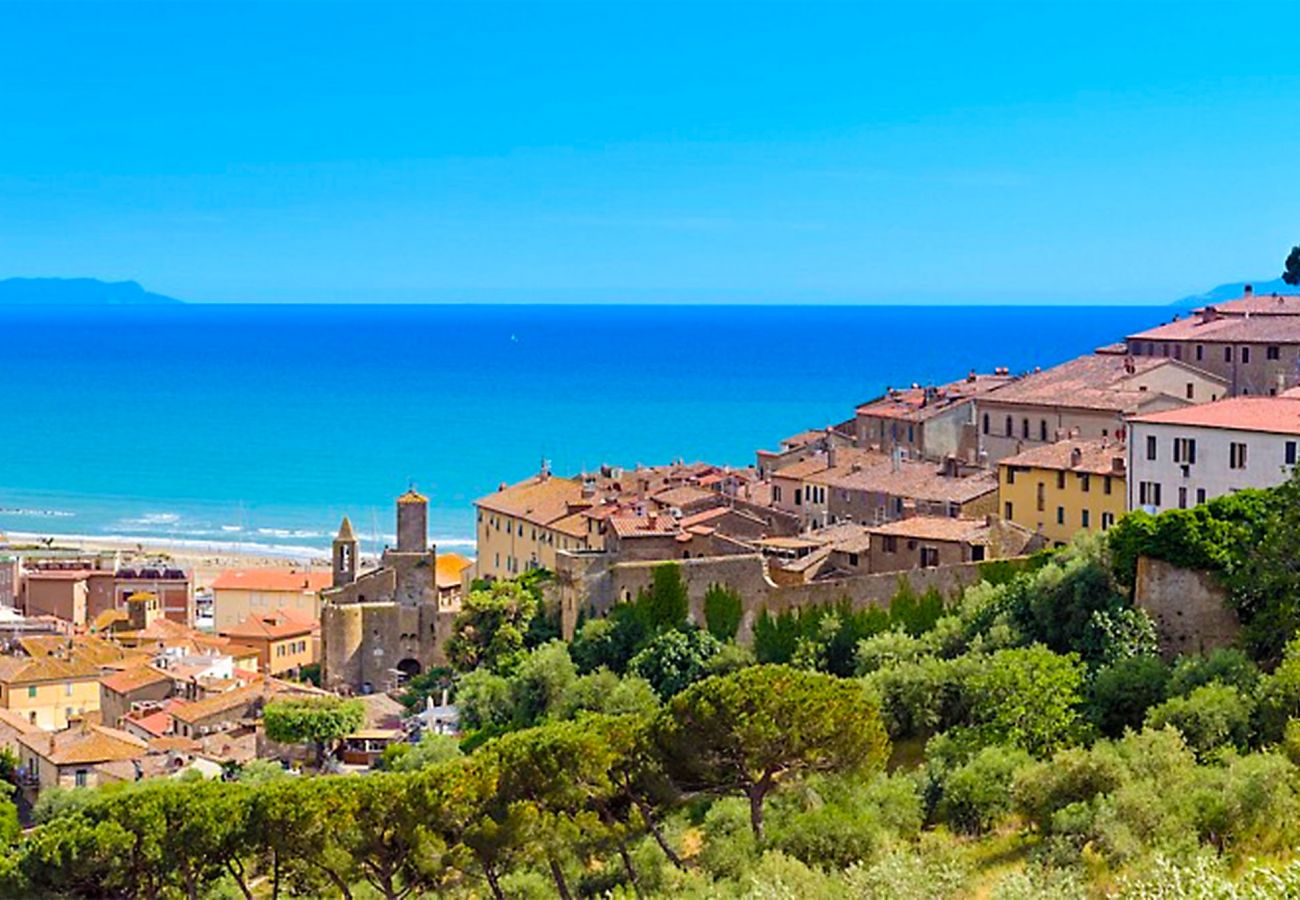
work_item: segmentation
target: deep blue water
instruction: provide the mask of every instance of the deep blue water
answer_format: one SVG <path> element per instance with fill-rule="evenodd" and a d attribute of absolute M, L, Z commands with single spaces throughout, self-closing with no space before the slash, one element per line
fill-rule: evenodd
<path fill-rule="evenodd" d="M 526 477 L 545 456 L 561 474 L 607 462 L 624 465 L 681 459 L 743 464 L 787 434 L 851 417 L 853 406 L 891 384 L 958 378 L 970 369 L 1046 367 L 1169 317 L 1165 309 L 1141 307 L 329 306 L 202 306 L 47 310 L 0 307 L 0 434 L 0 530 L 324 546 L 344 511 L 366 533 L 392 533 L 391 499 L 412 481 L 431 498 L 431 533 L 445 548 L 473 537 L 471 501 L 500 483 Z"/>

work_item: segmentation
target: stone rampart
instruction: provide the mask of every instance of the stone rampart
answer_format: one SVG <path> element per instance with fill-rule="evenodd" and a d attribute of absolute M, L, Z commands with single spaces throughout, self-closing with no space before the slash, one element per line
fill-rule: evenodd
<path fill-rule="evenodd" d="M 1146 611 L 1155 623 L 1162 655 L 1170 658 L 1183 653 L 1202 653 L 1234 644 L 1241 626 L 1235 613 L 1228 604 L 1228 593 L 1211 572 L 1181 568 L 1164 561 L 1141 556 L 1138 561 L 1134 598 L 1135 604 Z"/>
<path fill-rule="evenodd" d="M 764 610 L 774 614 L 798 608 L 848 602 L 856 609 L 887 605 L 905 581 L 915 593 L 923 593 L 934 587 L 946 596 L 980 580 L 982 563 L 975 562 L 906 571 L 860 575 L 793 585 L 778 585 L 769 578 L 763 556 L 756 554 L 676 560 L 688 590 L 691 620 L 703 624 L 703 597 L 711 585 L 719 584 L 734 590 L 742 599 L 743 616 L 737 639 L 743 643 L 751 641 L 754 625 Z M 615 562 L 602 553 L 557 554 L 557 576 L 555 583 L 561 609 L 564 635 L 571 638 L 580 611 L 589 616 L 606 614 L 615 603 L 628 602 L 651 584 L 653 569 L 662 562 Z"/>

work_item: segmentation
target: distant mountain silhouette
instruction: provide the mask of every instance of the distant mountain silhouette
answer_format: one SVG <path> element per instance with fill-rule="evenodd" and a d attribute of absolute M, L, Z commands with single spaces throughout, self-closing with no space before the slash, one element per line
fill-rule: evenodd
<path fill-rule="evenodd" d="M 135 281 L 107 282 L 91 278 L 10 278 L 0 280 L 0 305 L 51 306 L 113 306 L 175 305 L 183 302 L 174 298 L 146 291 Z"/>
<path fill-rule="evenodd" d="M 1176 301 L 1171 306 L 1188 309 L 1239 298 L 1243 295 L 1245 284 L 1251 284 L 1255 293 L 1259 295 L 1276 293 L 1283 294 L 1291 294 L 1300 293 L 1300 287 L 1288 285 L 1279 278 L 1271 280 L 1247 281 L 1222 284 L 1203 294 L 1188 296 Z"/>

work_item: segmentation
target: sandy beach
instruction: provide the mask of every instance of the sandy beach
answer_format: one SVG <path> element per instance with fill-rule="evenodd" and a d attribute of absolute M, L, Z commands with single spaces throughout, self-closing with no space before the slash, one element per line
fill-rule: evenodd
<path fill-rule="evenodd" d="M 325 555 L 309 548 L 270 549 L 262 546 L 251 547 L 235 543 L 220 543 L 178 540 L 174 541 L 151 539 L 141 540 L 133 537 L 44 534 L 33 532 L 9 532 L 5 535 L 11 548 L 47 547 L 95 552 L 120 552 L 124 562 L 164 559 L 192 572 L 196 588 L 206 588 L 223 570 L 241 568 L 328 569 L 330 563 Z"/>

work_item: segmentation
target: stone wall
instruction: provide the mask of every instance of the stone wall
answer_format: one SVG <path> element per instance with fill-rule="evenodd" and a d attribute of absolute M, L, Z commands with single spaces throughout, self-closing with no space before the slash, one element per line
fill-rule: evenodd
<path fill-rule="evenodd" d="M 703 597 L 710 586 L 718 584 L 731 588 L 742 598 L 743 615 L 737 640 L 747 644 L 752 638 L 753 627 L 764 610 L 774 614 L 791 609 L 848 601 L 856 609 L 887 605 L 904 581 L 919 594 L 933 587 L 946 595 L 980 580 L 981 563 L 969 563 L 908 571 L 860 575 L 796 585 L 778 585 L 769 578 L 763 557 L 757 554 L 678 560 L 688 592 L 691 620 L 703 624 Z M 571 638 L 580 611 L 588 615 L 605 615 L 613 604 L 633 600 L 639 591 L 650 586 L 656 562 L 612 562 L 604 553 L 559 554 L 554 588 L 560 603 L 563 633 Z"/>
<path fill-rule="evenodd" d="M 1146 611 L 1155 622 L 1162 655 L 1169 658 L 1182 653 L 1201 653 L 1232 645 L 1238 636 L 1240 626 L 1235 613 L 1227 604 L 1228 593 L 1211 572 L 1180 568 L 1161 560 L 1139 557 L 1134 596 L 1136 605 Z"/>

